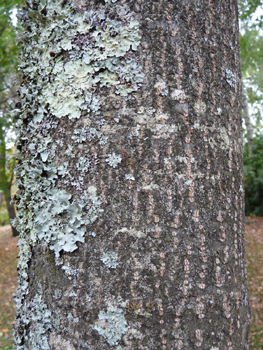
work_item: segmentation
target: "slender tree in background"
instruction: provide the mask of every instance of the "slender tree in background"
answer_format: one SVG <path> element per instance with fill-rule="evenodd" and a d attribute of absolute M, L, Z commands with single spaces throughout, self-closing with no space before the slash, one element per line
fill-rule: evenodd
<path fill-rule="evenodd" d="M 263 54 L 262 50 L 263 42 L 262 30 L 263 26 L 263 17 L 258 10 L 263 4 L 262 0 L 243 0 L 239 2 L 240 26 L 241 29 L 240 34 L 241 62 L 243 89 L 243 115 L 245 127 L 245 139 L 246 141 L 244 151 L 244 178 L 245 200 L 245 209 L 246 215 L 254 214 L 263 216 L 263 196 L 262 159 L 263 155 L 262 128 L 262 117 L 263 75 Z"/>
<path fill-rule="evenodd" d="M 12 145 L 8 147 L 10 143 L 10 135 L 14 133 L 12 111 L 10 114 L 10 109 L 14 109 L 15 99 L 17 99 L 16 72 L 18 61 L 18 57 L 20 50 L 16 43 L 15 44 L 16 38 L 14 27 L 11 20 L 13 10 L 20 1 L 18 0 L 0 0 L 0 190 L 4 196 L 8 213 L 11 220 L 15 218 L 15 210 L 13 205 L 11 202 L 11 190 L 13 183 L 13 172 L 15 164 L 15 160 L 13 156 Z M 13 237 L 18 235 L 17 230 L 11 224 Z M 10 103 L 12 107 L 8 104 L 8 98 Z"/>
<path fill-rule="evenodd" d="M 253 126 L 251 121 L 251 117 L 250 115 L 248 101 L 246 92 L 244 86 L 243 82 L 242 85 L 242 108 L 243 116 L 242 114 L 245 123 L 246 129 L 246 134 L 247 138 L 248 148 L 249 157 L 252 157 L 253 153 L 253 143 L 254 145 L 253 136 Z"/>
<path fill-rule="evenodd" d="M 11 202 L 11 189 L 13 184 L 14 176 L 14 169 L 16 162 L 14 157 L 13 150 L 14 146 L 8 149 L 6 142 L 7 138 L 7 132 L 13 129 L 12 126 L 12 118 L 8 117 L 6 111 L 7 107 L 3 111 L 3 117 L 0 116 L 0 189 L 3 194 L 5 201 L 10 221 L 11 220 L 15 219 L 15 210 L 14 206 Z M 12 235 L 17 237 L 19 233 L 13 225 L 11 221 Z M 10 102 L 15 105 L 15 102 Z M 12 107 L 13 111 L 15 106 Z"/>
<path fill-rule="evenodd" d="M 254 143 L 253 136 L 253 131 L 261 133 L 262 125 L 262 111 L 263 77 L 263 54 L 261 48 L 263 44 L 262 28 L 263 26 L 263 16 L 261 15 L 256 16 L 257 10 L 262 7 L 262 0 L 243 0 L 239 1 L 240 23 L 241 32 L 240 35 L 241 59 L 241 66 L 243 77 L 243 116 L 246 128 L 246 137 L 248 145 L 249 157 L 251 157 Z M 255 122 L 253 127 L 252 120 Z"/>
<path fill-rule="evenodd" d="M 20 38 L 23 44 L 20 128 L 17 176 L 17 227 L 20 232 L 19 285 L 16 296 L 17 314 L 15 329 L 15 349 L 93 349 L 148 349 L 177 349 L 248 350 L 249 313 L 244 240 L 244 216 L 242 178 L 241 78 L 238 36 L 237 2 L 233 0 L 215 1 L 96 0 L 42 1 L 28 2 L 19 17 L 23 27 Z"/>

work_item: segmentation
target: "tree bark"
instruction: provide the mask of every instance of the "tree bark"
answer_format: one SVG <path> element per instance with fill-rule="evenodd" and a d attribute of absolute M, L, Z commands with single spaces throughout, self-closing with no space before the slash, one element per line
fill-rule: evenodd
<path fill-rule="evenodd" d="M 241 75 L 239 53 L 237 4 L 235 0 L 215 1 L 181 0 L 175 1 L 137 0 L 97 1 L 93 0 L 49 1 L 47 5 L 44 0 L 26 7 L 19 16 L 24 29 L 20 39 L 24 45 L 20 94 L 22 98 L 19 166 L 17 170 L 17 227 L 20 232 L 19 286 L 16 296 L 17 307 L 15 349 L 88 349 L 92 350 L 111 349 L 167 349 L 248 350 L 249 312 L 244 237 L 244 209 L 242 179 Z"/>
<path fill-rule="evenodd" d="M 249 110 L 247 97 L 245 91 L 243 83 L 242 84 L 242 102 L 243 116 L 245 123 L 247 133 L 248 151 L 249 157 L 252 157 L 253 153 L 253 127 L 251 122 Z"/>

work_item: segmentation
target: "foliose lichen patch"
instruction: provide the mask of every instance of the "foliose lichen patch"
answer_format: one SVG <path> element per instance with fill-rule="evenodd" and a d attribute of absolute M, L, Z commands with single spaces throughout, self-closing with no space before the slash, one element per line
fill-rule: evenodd
<path fill-rule="evenodd" d="M 19 90 L 22 104 L 17 125 L 20 131 L 16 154 L 19 162 L 16 172 L 18 190 L 14 197 L 18 210 L 15 224 L 20 233 L 19 275 L 18 279 L 19 285 L 16 297 L 17 308 L 19 316 L 16 321 L 15 350 L 24 349 L 29 340 L 28 319 L 33 316 L 27 304 L 28 286 L 28 267 L 32 254 L 32 247 L 38 242 L 54 251 L 57 263 L 62 252 L 72 252 L 77 249 L 79 243 L 84 242 L 87 226 L 93 224 L 101 211 L 101 201 L 95 184 L 89 185 L 83 190 L 84 179 L 93 167 L 98 164 L 97 156 L 105 162 L 105 166 L 116 168 L 121 161 L 121 157 L 109 148 L 109 135 L 105 136 L 101 127 L 105 121 L 101 111 L 101 106 L 105 101 L 99 91 L 109 89 L 113 95 L 128 100 L 131 93 L 137 91 L 143 81 L 143 75 L 134 53 L 140 43 L 139 24 L 133 17 L 128 6 L 122 1 L 105 1 L 105 5 L 87 12 L 76 11 L 68 1 L 56 1 L 41 0 L 28 2 L 18 16 L 23 28 L 19 35 L 19 40 L 23 45 L 23 58 L 20 68 L 23 73 Z M 49 329 L 49 319 L 42 299 L 42 309 L 37 306 L 42 297 L 40 292 L 31 301 L 32 305 L 31 310 L 36 309 L 38 322 L 44 325 L 40 330 L 39 340 L 31 340 L 39 343 L 34 349 L 49 349 L 45 334 Z M 54 136 L 61 120 L 78 121 L 75 129 L 70 136 L 70 143 Z M 108 156 L 80 153 L 79 148 L 91 141 L 96 142 L 102 147 L 107 144 Z M 79 175 L 75 178 L 69 173 L 73 163 Z M 120 12 L 122 16 L 110 17 L 109 10 Z M 63 188 L 69 185 L 74 188 L 73 195 Z M 97 118 L 97 124 L 93 126 L 90 116 Z M 61 161 L 58 155 L 63 149 L 65 157 Z M 112 266 L 117 264 L 113 255 L 110 260 Z"/>
<path fill-rule="evenodd" d="M 99 334 L 105 338 L 109 345 L 116 345 L 123 335 L 128 331 L 129 327 L 126 320 L 122 309 L 117 307 L 114 302 L 109 302 L 107 306 L 107 311 L 99 311 L 98 319 L 94 327 L 95 330 L 97 330 Z"/>
<path fill-rule="evenodd" d="M 120 155 L 117 155 L 114 153 L 107 155 L 106 161 L 111 167 L 116 168 L 119 163 L 120 163 L 122 159 Z"/>
<path fill-rule="evenodd" d="M 101 258 L 101 260 L 107 267 L 112 268 L 116 268 L 118 264 L 118 254 L 114 252 L 103 252 L 103 254 Z"/>
<path fill-rule="evenodd" d="M 91 92 L 98 86 L 103 87 L 116 86 L 116 93 L 126 97 L 131 91 L 136 91 L 143 78 L 138 65 L 131 55 L 127 54 L 131 49 L 136 50 L 140 42 L 139 27 L 138 22 L 131 19 L 127 25 L 123 26 L 121 21 L 115 20 L 109 21 L 106 11 L 107 7 L 99 13 L 91 11 L 83 14 L 74 14 L 69 6 L 62 6 L 60 1 L 53 1 L 42 7 L 46 9 L 45 24 L 40 32 L 38 25 L 31 21 L 30 32 L 25 34 L 31 41 L 32 45 L 27 45 L 26 49 L 29 53 L 34 46 L 35 57 L 42 57 L 37 63 L 38 85 L 41 85 L 42 91 L 38 101 L 43 104 L 48 103 L 51 113 L 59 118 L 67 116 L 71 119 L 80 118 L 82 109 L 99 113 L 100 101 L 97 95 Z M 25 74 L 33 71 L 30 63 L 28 67 L 24 67 Z M 68 61 L 61 53 L 67 53 Z M 128 81 L 131 87 L 125 86 Z M 75 38 L 81 35 L 80 40 Z"/>
<path fill-rule="evenodd" d="M 42 292 L 41 287 L 39 290 L 40 294 L 36 294 L 34 298 L 30 302 L 28 306 L 25 302 L 22 306 L 21 304 L 20 314 L 21 322 L 25 326 L 18 329 L 19 333 L 15 333 L 15 339 L 16 349 L 27 349 L 46 350 L 50 349 L 48 342 L 47 332 L 51 329 L 51 325 L 52 321 L 51 317 L 51 313 L 47 306 L 43 301 L 41 296 Z M 28 341 L 28 348 L 23 345 L 20 346 L 22 337 Z M 27 328 L 30 324 L 30 330 L 27 335 Z M 18 306 L 19 304 L 19 298 L 18 300 Z"/>

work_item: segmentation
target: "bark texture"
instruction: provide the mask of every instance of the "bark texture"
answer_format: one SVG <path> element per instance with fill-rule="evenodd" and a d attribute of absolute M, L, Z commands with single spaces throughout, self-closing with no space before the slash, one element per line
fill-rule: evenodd
<path fill-rule="evenodd" d="M 248 350 L 249 313 L 244 240 L 244 212 L 242 178 L 241 78 L 239 54 L 237 5 L 235 0 L 189 0 L 167 1 L 116 0 L 98 1 L 93 0 L 43 1 L 26 7 L 20 17 L 25 30 L 20 37 L 24 47 L 22 82 L 20 92 L 22 98 L 19 164 L 17 174 L 19 193 L 15 196 L 18 204 L 17 226 L 21 233 L 15 341 L 15 350 L 22 349 L 156 350 L 163 349 Z"/>

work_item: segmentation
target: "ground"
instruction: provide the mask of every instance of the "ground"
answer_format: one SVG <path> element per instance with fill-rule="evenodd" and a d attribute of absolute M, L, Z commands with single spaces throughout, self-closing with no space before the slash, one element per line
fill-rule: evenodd
<path fill-rule="evenodd" d="M 263 349 L 263 217 L 246 217 L 246 244 L 248 271 L 248 276 L 250 291 L 250 299 L 252 315 L 251 323 L 250 350 L 259 350 Z M 10 226 L 0 227 L 0 312 L 0 350 L 12 350 L 12 327 L 15 311 L 13 303 L 13 293 L 15 292 L 17 275 L 16 268 L 18 250 L 17 245 L 18 239 L 11 237 L 11 230 Z"/>
<path fill-rule="evenodd" d="M 263 217 L 246 217 L 246 249 L 247 257 L 248 277 L 250 294 L 251 312 L 252 316 L 251 321 L 250 348 L 250 350 L 258 349 L 263 349 Z"/>
<path fill-rule="evenodd" d="M 16 286 L 17 271 L 16 269 L 18 250 L 17 245 L 18 239 L 11 236 L 12 235 L 10 226 L 0 227 L 0 295 L 0 350 L 12 350 L 12 325 L 14 317 L 15 311 L 13 300 L 13 293 L 15 292 Z"/>

